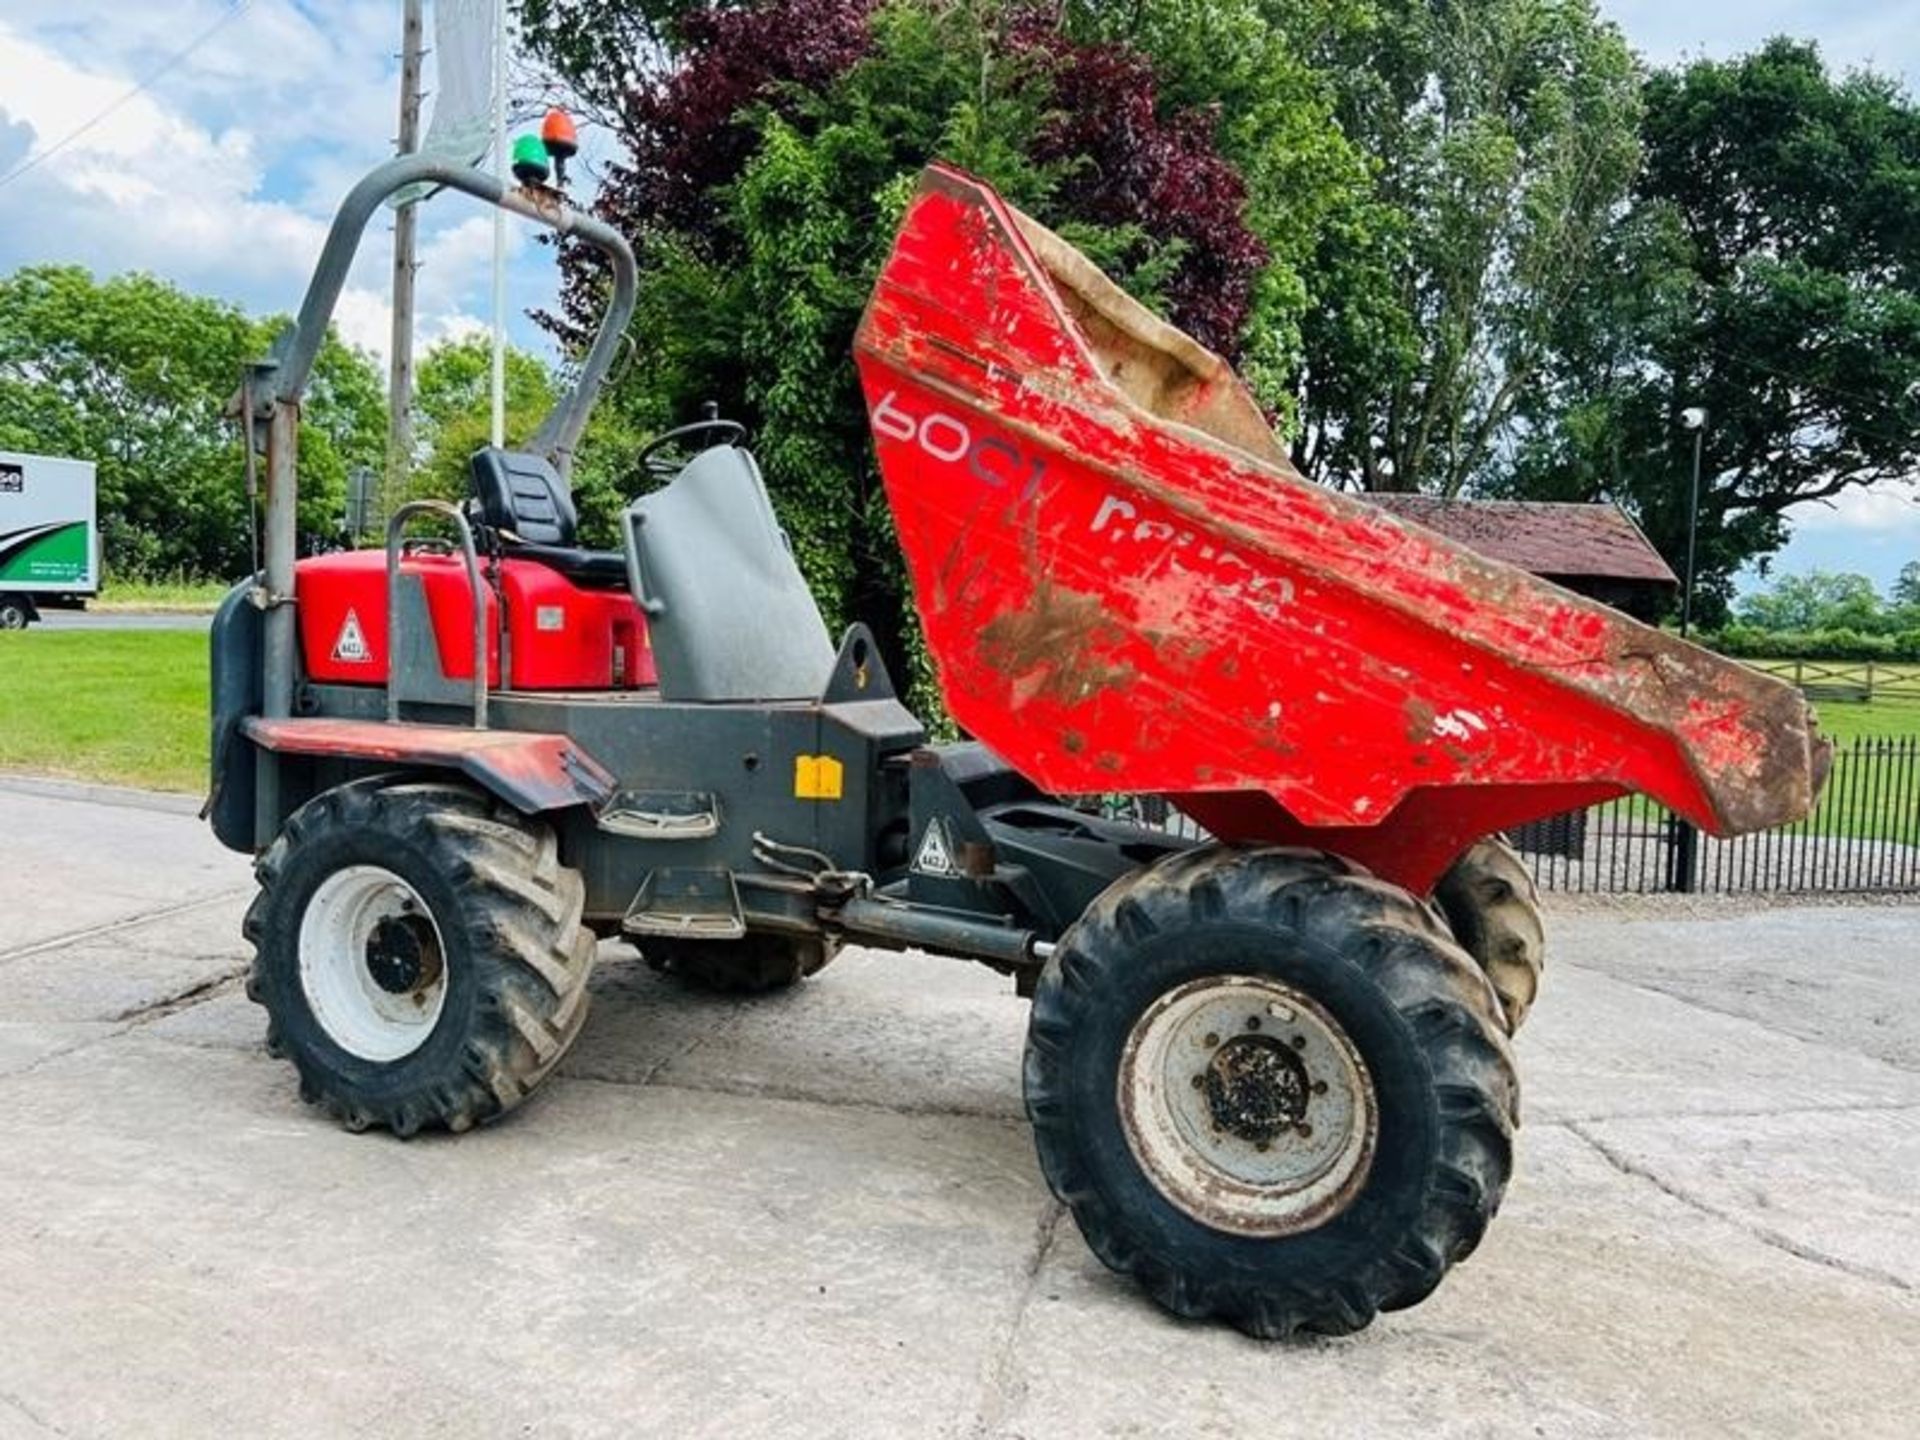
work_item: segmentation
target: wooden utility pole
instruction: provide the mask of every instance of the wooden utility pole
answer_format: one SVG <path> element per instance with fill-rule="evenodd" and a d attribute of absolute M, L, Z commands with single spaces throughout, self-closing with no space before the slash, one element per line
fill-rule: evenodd
<path fill-rule="evenodd" d="M 418 198 L 395 211 L 392 292 L 392 326 L 390 352 L 389 429 L 384 503 L 378 508 L 383 518 L 402 500 L 412 456 L 413 336 Z M 404 0 L 401 87 L 397 152 L 404 155 L 418 150 L 421 100 L 422 38 L 422 0 Z"/>

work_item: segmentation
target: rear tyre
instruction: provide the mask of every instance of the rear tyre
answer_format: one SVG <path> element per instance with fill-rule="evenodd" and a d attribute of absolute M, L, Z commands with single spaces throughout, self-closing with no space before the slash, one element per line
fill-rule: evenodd
<path fill-rule="evenodd" d="M 585 1021 L 595 938 L 580 924 L 585 890 L 579 874 L 560 864 L 554 832 L 462 786 L 373 780 L 331 789 L 299 809 L 255 867 L 262 889 L 247 913 L 243 931 L 257 948 L 247 993 L 268 1012 L 267 1048 L 296 1065 L 303 1099 L 322 1107 L 352 1131 L 382 1125 L 404 1138 L 429 1125 L 460 1131 L 503 1114 L 525 1099 L 570 1048 Z"/>
<path fill-rule="evenodd" d="M 34 617 L 34 613 L 27 602 L 12 596 L 0 597 L 0 631 L 17 631 L 26 629 Z"/>
<path fill-rule="evenodd" d="M 697 989 L 732 995 L 756 995 L 787 989 L 822 969 L 833 957 L 837 946 L 823 938 L 750 934 L 736 941 L 652 940 L 638 942 L 643 957 L 652 969 L 672 976 Z"/>
<path fill-rule="evenodd" d="M 1536 999 L 1544 967 L 1545 933 L 1539 893 L 1529 868 L 1509 843 L 1495 836 L 1479 841 L 1460 858 L 1439 883 L 1434 893 L 1458 943 L 1481 966 L 1498 995 L 1509 1034 L 1517 1033 Z"/>
<path fill-rule="evenodd" d="M 1353 1333 L 1383 1311 L 1418 1303 L 1478 1244 L 1508 1184 L 1519 1090 L 1492 989 L 1425 905 L 1331 856 L 1275 849 L 1235 851 L 1209 846 L 1174 857 L 1113 885 L 1064 936 L 1037 986 L 1025 1058 L 1025 1096 L 1045 1177 L 1103 1263 L 1135 1278 L 1162 1307 L 1186 1317 L 1218 1317 L 1259 1338 Z"/>

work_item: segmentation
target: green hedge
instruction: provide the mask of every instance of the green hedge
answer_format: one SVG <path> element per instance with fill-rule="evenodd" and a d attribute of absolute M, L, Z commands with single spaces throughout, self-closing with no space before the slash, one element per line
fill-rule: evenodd
<path fill-rule="evenodd" d="M 1763 630 L 1734 624 L 1716 633 L 1705 633 L 1699 637 L 1704 644 L 1729 656 L 1754 659 L 1849 661 L 1882 661 L 1898 663 L 1920 663 L 1920 628 L 1888 634 L 1869 634 L 1847 629 L 1796 632 Z"/>

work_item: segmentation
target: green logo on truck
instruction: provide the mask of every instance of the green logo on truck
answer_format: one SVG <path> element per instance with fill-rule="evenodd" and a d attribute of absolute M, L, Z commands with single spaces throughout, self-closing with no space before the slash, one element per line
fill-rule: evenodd
<path fill-rule="evenodd" d="M 88 527 L 83 521 L 25 527 L 19 530 L 0 532 L 0 582 L 55 584 L 84 582 L 89 572 L 90 553 Z"/>

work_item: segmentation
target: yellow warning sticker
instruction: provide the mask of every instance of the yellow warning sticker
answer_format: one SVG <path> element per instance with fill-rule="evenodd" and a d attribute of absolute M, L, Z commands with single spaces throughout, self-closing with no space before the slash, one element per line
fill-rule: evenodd
<path fill-rule="evenodd" d="M 795 761 L 794 793 L 796 798 L 812 800 L 840 800 L 843 793 L 844 767 L 838 759 L 828 755 L 815 756 L 797 755 Z"/>

